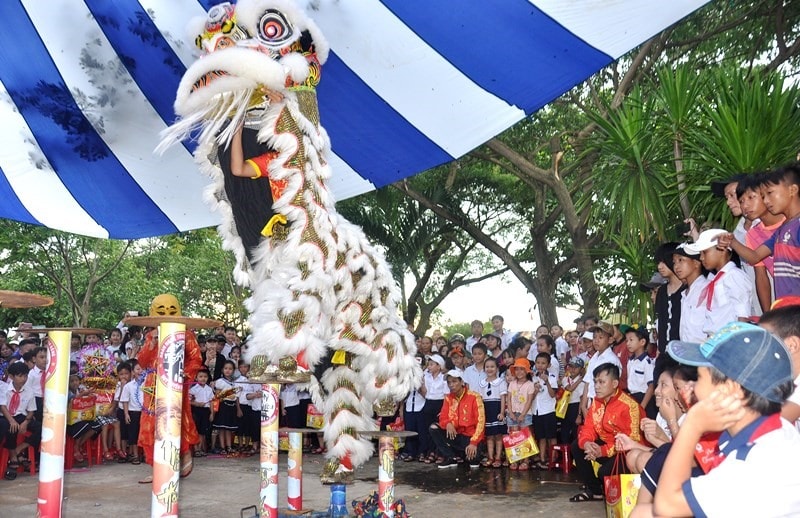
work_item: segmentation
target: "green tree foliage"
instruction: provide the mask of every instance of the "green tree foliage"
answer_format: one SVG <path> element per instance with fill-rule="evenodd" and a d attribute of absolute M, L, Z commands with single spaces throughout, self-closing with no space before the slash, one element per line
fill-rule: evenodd
<path fill-rule="evenodd" d="M 50 326 L 112 328 L 118 323 L 125 311 L 135 310 L 145 315 L 153 297 L 159 293 L 172 292 L 182 302 L 184 314 L 221 319 L 243 329 L 243 291 L 232 286 L 232 257 L 221 249 L 219 239 L 213 230 L 207 229 L 168 237 L 131 241 L 119 241 L 90 238 L 9 221 L 0 221 L 0 269 L 3 281 L 2 288 L 51 296 L 56 300 L 52 307 L 21 310 L 4 309 L 0 314 L 0 326 L 10 328 L 23 321 Z"/>
<path fill-rule="evenodd" d="M 404 319 L 414 325 L 416 334 L 426 333 L 437 308 L 445 298 L 459 288 L 498 275 L 506 269 L 495 264 L 491 255 L 474 243 L 465 232 L 413 200 L 392 189 L 384 189 L 338 204 L 338 210 L 351 221 L 361 226 L 372 241 L 384 250 L 403 295 L 402 311 Z M 406 279 L 412 279 L 410 286 Z"/>

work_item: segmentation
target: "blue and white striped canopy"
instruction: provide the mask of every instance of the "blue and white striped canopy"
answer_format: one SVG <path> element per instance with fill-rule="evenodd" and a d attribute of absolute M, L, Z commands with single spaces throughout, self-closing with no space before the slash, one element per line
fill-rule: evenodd
<path fill-rule="evenodd" d="M 332 50 L 318 91 L 322 121 L 332 139 L 333 192 L 338 199 L 354 196 L 457 158 L 529 115 L 645 40 L 704 4 L 708 0 L 317 0 L 309 11 L 329 41 Z M 184 41 L 187 21 L 218 2 L 211 0 L 1 0 L 0 15 L 5 28 L 0 33 L 0 216 L 85 235 L 116 238 L 139 238 L 216 225 L 218 218 L 204 204 L 200 193 L 210 180 L 201 175 L 192 161 L 192 144 L 172 148 L 164 157 L 153 154 L 161 131 L 174 121 L 173 101 L 181 75 L 195 58 L 192 45 Z"/>

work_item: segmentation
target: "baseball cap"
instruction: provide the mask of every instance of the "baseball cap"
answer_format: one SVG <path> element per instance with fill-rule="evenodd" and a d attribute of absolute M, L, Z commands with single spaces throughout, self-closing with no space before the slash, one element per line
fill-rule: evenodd
<path fill-rule="evenodd" d="M 639 286 L 640 291 L 644 292 L 648 292 L 658 287 L 667 283 L 667 279 L 657 272 L 653 273 L 653 274 L 648 282 L 640 283 Z"/>
<path fill-rule="evenodd" d="M 672 255 L 679 255 L 693 259 L 699 260 L 699 252 L 689 248 L 692 244 L 690 243 L 681 243 L 675 250 Z"/>
<path fill-rule="evenodd" d="M 583 368 L 585 364 L 583 359 L 579 357 L 572 357 L 568 363 L 568 365 L 575 366 L 581 368 Z"/>
<path fill-rule="evenodd" d="M 699 254 L 701 252 L 717 246 L 718 238 L 723 234 L 725 234 L 729 231 L 722 229 L 709 229 L 702 232 L 698 237 L 696 242 L 687 244 L 684 249 L 691 253 Z"/>
<path fill-rule="evenodd" d="M 725 326 L 702 344 L 680 341 L 672 341 L 667 344 L 667 353 L 678 362 L 689 365 L 708 367 L 713 367 L 748 390 L 774 402 L 783 403 L 778 387 L 782 384 L 792 381 L 792 365 L 788 350 L 781 340 L 763 328 L 745 322 L 734 322 Z"/>
<path fill-rule="evenodd" d="M 585 331 L 581 337 L 583 339 L 593 340 L 593 337 L 594 333 L 590 331 Z"/>
<path fill-rule="evenodd" d="M 593 333 L 599 330 L 610 336 L 614 336 L 614 329 L 613 325 L 608 322 L 602 320 L 588 330 Z"/>
<path fill-rule="evenodd" d="M 452 369 L 448 371 L 446 375 L 447 377 L 451 377 L 463 379 L 463 377 L 462 372 L 456 369 Z"/>
<path fill-rule="evenodd" d="M 441 355 L 437 354 L 432 354 L 428 359 L 428 361 L 433 361 L 440 365 L 441 369 L 445 367 L 445 361 L 443 357 Z"/>
<path fill-rule="evenodd" d="M 726 186 L 732 183 L 737 183 L 747 176 L 747 175 L 743 173 L 739 173 L 731 176 L 727 178 L 715 180 L 711 182 L 710 186 L 712 194 L 717 197 L 724 197 L 724 191 Z"/>

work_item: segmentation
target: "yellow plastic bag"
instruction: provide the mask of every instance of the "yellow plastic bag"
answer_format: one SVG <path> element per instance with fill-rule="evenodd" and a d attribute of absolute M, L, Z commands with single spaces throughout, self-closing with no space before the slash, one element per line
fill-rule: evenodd
<path fill-rule="evenodd" d="M 562 396 L 558 400 L 556 404 L 555 411 L 556 417 L 563 419 L 566 415 L 570 400 L 571 396 L 571 391 L 564 390 Z"/>
<path fill-rule="evenodd" d="M 322 429 L 324 425 L 324 417 L 322 413 L 318 411 L 316 407 L 313 404 L 308 406 L 306 421 L 306 426 L 309 428 L 318 429 Z"/>

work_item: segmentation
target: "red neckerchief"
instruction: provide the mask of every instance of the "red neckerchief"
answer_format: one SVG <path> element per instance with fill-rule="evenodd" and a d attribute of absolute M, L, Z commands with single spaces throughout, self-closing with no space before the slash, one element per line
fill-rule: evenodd
<path fill-rule="evenodd" d="M 8 408 L 10 413 L 12 417 L 15 415 L 20 403 L 20 392 L 11 387 L 12 393 L 9 404 Z"/>
<path fill-rule="evenodd" d="M 720 279 L 725 275 L 725 271 L 719 271 L 715 276 L 702 290 L 698 302 L 698 306 L 705 300 L 706 309 L 711 310 L 712 301 L 716 282 Z"/>

